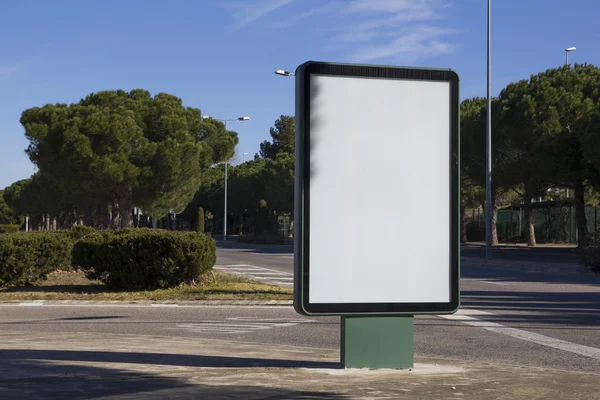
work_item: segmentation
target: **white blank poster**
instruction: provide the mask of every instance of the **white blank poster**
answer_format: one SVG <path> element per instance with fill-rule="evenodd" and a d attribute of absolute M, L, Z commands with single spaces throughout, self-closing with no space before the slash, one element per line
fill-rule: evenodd
<path fill-rule="evenodd" d="M 450 297 L 450 82 L 400 80 L 312 75 L 310 109 L 310 226 L 309 255 L 310 269 L 309 294 L 311 303 L 448 303 Z"/>

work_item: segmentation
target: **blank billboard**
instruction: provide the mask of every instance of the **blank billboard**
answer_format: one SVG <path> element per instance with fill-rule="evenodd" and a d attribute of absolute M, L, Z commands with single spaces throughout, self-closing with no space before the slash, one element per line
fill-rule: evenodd
<path fill-rule="evenodd" d="M 300 312 L 316 314 L 453 312 L 458 304 L 458 78 L 452 71 L 420 70 L 383 67 L 365 67 L 311 63 L 299 69 L 297 153 L 297 214 L 296 281 L 296 307 Z"/>

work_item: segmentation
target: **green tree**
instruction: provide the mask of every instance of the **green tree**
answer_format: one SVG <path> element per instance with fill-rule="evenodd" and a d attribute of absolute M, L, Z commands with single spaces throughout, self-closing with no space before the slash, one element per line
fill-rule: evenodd
<path fill-rule="evenodd" d="M 486 98 L 473 98 L 462 101 L 460 108 L 461 118 L 460 124 L 461 146 L 461 172 L 464 178 L 473 185 L 486 188 L 486 175 L 485 171 L 486 161 L 485 143 L 486 139 Z M 498 196 L 508 189 L 509 180 L 505 172 L 506 166 L 510 160 L 510 154 L 507 148 L 505 139 L 499 127 L 500 103 L 497 98 L 492 100 L 492 205 L 484 204 L 486 208 L 491 205 L 492 211 L 492 222 L 491 226 L 492 234 L 492 244 L 498 244 L 497 224 Z"/>
<path fill-rule="evenodd" d="M 598 132 L 597 127 L 600 92 L 600 68 L 590 65 L 575 65 L 574 69 L 568 66 L 553 69 L 531 76 L 527 84 L 528 97 L 527 102 L 534 112 L 528 113 L 528 122 L 538 137 L 536 149 L 550 161 L 550 181 L 554 186 L 572 189 L 574 193 L 579 246 L 587 245 L 588 235 L 587 220 L 585 214 L 585 188 L 599 183 L 600 161 L 597 156 L 600 151 L 600 142 L 597 138 Z"/>
<path fill-rule="evenodd" d="M 270 128 L 270 134 L 272 141 L 265 141 L 260 144 L 260 157 L 264 158 L 275 159 L 277 154 L 281 153 L 294 154 L 295 150 L 295 118 L 292 116 L 281 115 L 279 119 L 275 121 L 274 126 Z"/>
<path fill-rule="evenodd" d="M 184 107 L 180 98 L 164 93 L 152 97 L 148 91 L 138 89 L 128 92 L 120 90 L 95 93 L 75 104 L 68 105 L 63 104 L 49 105 L 24 111 L 21 120 L 30 143 L 27 152 L 33 163 L 63 192 L 108 203 L 112 210 L 112 225 L 131 226 L 131 208 L 138 206 L 153 217 L 163 216 L 171 209 L 179 210 L 189 203 L 199 185 L 203 170 L 231 154 L 237 142 L 237 133 L 225 131 L 222 124 L 203 121 L 199 109 Z"/>
<path fill-rule="evenodd" d="M 4 198 L 4 190 L 0 190 L 0 224 L 20 224 L 21 222 L 18 215 L 6 202 Z"/>
<path fill-rule="evenodd" d="M 501 130 L 512 158 L 506 166 L 511 187 L 523 200 L 527 230 L 526 234 L 528 246 L 536 246 L 535 228 L 532 205 L 532 199 L 543 195 L 551 185 L 552 178 L 551 174 L 553 161 L 545 143 L 545 132 L 544 125 L 537 124 L 535 117 L 546 105 L 537 102 L 539 89 L 529 84 L 527 80 L 509 84 L 500 94 L 500 100 L 502 104 L 501 121 Z"/>

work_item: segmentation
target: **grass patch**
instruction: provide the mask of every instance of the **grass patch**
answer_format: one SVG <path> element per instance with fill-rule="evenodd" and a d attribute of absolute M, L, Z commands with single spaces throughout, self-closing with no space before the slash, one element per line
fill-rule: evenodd
<path fill-rule="evenodd" d="M 58 271 L 48 275 L 48 279 L 31 286 L 0 288 L 0 301 L 23 300 L 119 300 L 123 301 L 144 300 L 283 300 L 292 300 L 293 289 L 265 284 L 230 274 L 214 271 L 216 282 L 211 274 L 203 275 L 196 285 L 183 285 L 177 288 L 159 289 L 150 291 L 108 290 L 100 282 L 87 279 L 82 271 Z"/>

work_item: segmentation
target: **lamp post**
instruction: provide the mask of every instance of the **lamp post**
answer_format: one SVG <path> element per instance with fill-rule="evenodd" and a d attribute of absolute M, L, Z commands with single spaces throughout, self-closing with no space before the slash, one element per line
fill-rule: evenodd
<path fill-rule="evenodd" d="M 226 241 L 227 231 L 227 205 L 228 183 L 228 160 L 226 159 L 224 163 L 224 172 L 225 176 L 224 189 L 224 219 L 223 236 L 223 240 Z M 203 119 L 214 119 L 223 122 L 226 130 L 227 130 L 227 121 L 246 121 L 250 120 L 250 117 L 246 116 L 236 118 L 224 119 L 215 118 L 208 116 L 203 116 Z"/>
<path fill-rule="evenodd" d="M 486 143 L 486 249 L 485 253 L 487 261 L 492 259 L 492 215 L 493 211 L 492 196 L 492 150 L 491 146 L 492 142 L 491 133 L 491 107 L 492 103 L 491 98 L 491 0 L 488 0 L 487 13 L 487 88 Z"/>
<path fill-rule="evenodd" d="M 565 49 L 566 61 L 566 65 L 569 65 L 568 56 L 569 56 L 569 52 L 577 50 L 576 49 L 576 47 L 570 47 Z"/>

